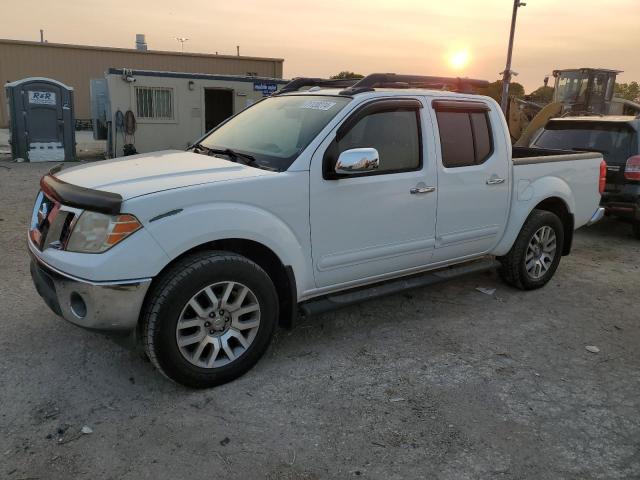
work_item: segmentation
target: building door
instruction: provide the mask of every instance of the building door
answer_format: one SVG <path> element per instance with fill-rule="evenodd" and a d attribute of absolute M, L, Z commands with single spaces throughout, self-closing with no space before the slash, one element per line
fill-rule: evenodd
<path fill-rule="evenodd" d="M 215 89 L 205 89 L 205 131 L 207 132 L 214 128 L 229 117 L 233 115 L 233 90 Z"/>

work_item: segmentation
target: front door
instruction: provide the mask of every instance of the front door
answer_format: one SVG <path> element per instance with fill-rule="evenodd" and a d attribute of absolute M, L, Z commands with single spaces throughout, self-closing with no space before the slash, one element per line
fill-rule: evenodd
<path fill-rule="evenodd" d="M 228 118 L 233 115 L 233 90 L 217 89 L 205 89 L 205 132 L 209 131 Z"/>
<path fill-rule="evenodd" d="M 386 100 L 368 104 L 356 110 L 342 125 L 350 127 L 337 137 L 333 133 L 316 152 L 312 160 L 310 190 L 310 218 L 314 273 L 318 287 L 378 280 L 394 273 L 426 265 L 430 262 L 435 241 L 436 187 L 436 173 L 433 145 L 424 131 L 423 104 L 417 99 Z M 335 175 L 335 164 L 340 153 L 355 148 L 376 148 L 379 158 L 379 168 L 374 171 L 352 175 Z"/>
<path fill-rule="evenodd" d="M 494 247 L 501 237 L 506 224 L 509 205 L 510 159 L 505 158 L 506 145 L 497 145 L 505 139 L 495 133 L 504 126 L 500 120 L 501 112 L 492 111 L 487 103 L 480 101 L 434 100 L 432 107 L 438 130 L 435 141 L 439 141 L 438 212 L 434 261 L 446 261 L 486 253 Z"/>

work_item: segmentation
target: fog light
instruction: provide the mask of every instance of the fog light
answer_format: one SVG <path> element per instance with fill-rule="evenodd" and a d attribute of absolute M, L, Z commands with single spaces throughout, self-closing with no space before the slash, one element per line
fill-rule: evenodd
<path fill-rule="evenodd" d="M 87 307 L 85 302 L 80 294 L 76 292 L 72 292 L 70 296 L 70 305 L 72 313 L 81 319 L 85 317 L 87 313 Z"/>

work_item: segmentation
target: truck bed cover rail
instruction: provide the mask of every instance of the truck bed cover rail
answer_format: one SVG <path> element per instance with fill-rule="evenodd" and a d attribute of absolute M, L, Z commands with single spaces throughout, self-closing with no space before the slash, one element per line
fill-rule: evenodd
<path fill-rule="evenodd" d="M 595 152 L 579 152 L 560 150 L 553 150 L 535 149 L 523 147 L 513 147 L 512 160 L 514 165 L 521 165 L 558 162 L 578 160 L 592 160 L 602 154 Z"/>

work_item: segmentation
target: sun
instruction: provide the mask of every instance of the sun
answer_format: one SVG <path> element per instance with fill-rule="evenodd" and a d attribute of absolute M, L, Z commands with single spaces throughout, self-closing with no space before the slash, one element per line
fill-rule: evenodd
<path fill-rule="evenodd" d="M 471 58 L 470 51 L 466 50 L 461 50 L 455 51 L 450 54 L 448 58 L 448 62 L 450 67 L 455 70 L 460 70 L 464 68 L 469 64 Z"/>

